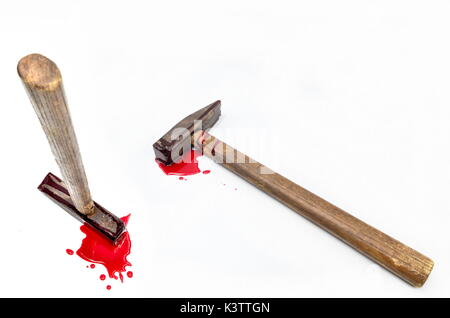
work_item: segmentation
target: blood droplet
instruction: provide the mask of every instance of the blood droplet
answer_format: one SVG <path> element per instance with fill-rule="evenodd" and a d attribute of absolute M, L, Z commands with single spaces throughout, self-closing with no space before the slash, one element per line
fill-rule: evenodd
<path fill-rule="evenodd" d="M 95 264 L 91 264 L 90 267 L 92 269 L 96 268 L 95 267 Z"/>
<path fill-rule="evenodd" d="M 184 177 L 179 177 L 179 180 L 184 180 Z"/>
<path fill-rule="evenodd" d="M 100 276 L 100 280 L 102 280 L 102 281 L 106 279 L 106 275 L 102 274 Z"/>
<path fill-rule="evenodd" d="M 109 285 L 107 285 L 106 288 L 107 290 L 111 290 L 111 286 Z"/>
<path fill-rule="evenodd" d="M 205 170 L 201 173 L 206 174 L 208 174 L 212 171 L 208 170 Z"/>
<path fill-rule="evenodd" d="M 133 277 L 133 272 L 132 271 L 128 271 L 127 274 L 128 277 L 131 278 Z"/>
<path fill-rule="evenodd" d="M 73 255 L 74 253 L 74 251 L 70 249 L 66 249 L 66 253 L 69 255 Z"/>

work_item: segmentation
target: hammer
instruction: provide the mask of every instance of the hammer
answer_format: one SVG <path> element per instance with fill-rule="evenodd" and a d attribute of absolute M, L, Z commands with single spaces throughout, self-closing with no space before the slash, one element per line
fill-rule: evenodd
<path fill-rule="evenodd" d="M 217 101 L 184 118 L 170 130 L 159 140 L 153 146 L 157 160 L 167 166 L 182 160 L 184 154 L 193 147 L 225 168 L 236 174 L 266 193 L 346 243 L 415 287 L 421 287 L 427 279 L 434 265 L 433 261 L 427 257 L 335 206 L 242 153 L 207 132 L 217 121 L 221 113 L 221 102 Z"/>
<path fill-rule="evenodd" d="M 38 188 L 42 192 L 81 222 L 86 223 L 100 232 L 116 244 L 125 230 L 125 226 L 122 220 L 92 200 L 82 160 L 64 92 L 61 74 L 56 64 L 44 56 L 37 54 L 31 54 L 21 59 L 18 64 L 17 69 L 28 95 L 47 138 L 54 156 L 62 174 L 63 180 L 50 173 L 45 178 Z"/>

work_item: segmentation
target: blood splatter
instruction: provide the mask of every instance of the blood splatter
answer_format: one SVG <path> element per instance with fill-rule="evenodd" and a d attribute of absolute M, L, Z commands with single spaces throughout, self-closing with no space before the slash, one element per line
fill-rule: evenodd
<path fill-rule="evenodd" d="M 133 277 L 133 272 L 132 271 L 128 271 L 127 274 L 128 277 L 131 278 Z"/>
<path fill-rule="evenodd" d="M 101 274 L 99 278 L 101 279 L 99 280 L 103 280 L 102 281 L 106 279 L 106 275 L 102 274 Z"/>
<path fill-rule="evenodd" d="M 187 176 L 197 174 L 201 172 L 199 168 L 197 158 L 202 154 L 196 150 L 192 150 L 184 156 L 180 162 L 167 166 L 158 161 L 156 161 L 163 172 L 167 175 Z"/>
<path fill-rule="evenodd" d="M 96 268 L 95 267 L 95 264 L 91 264 L 90 267 L 92 269 Z"/>
<path fill-rule="evenodd" d="M 74 251 L 70 249 L 66 249 L 66 253 L 69 255 L 73 255 L 74 253 Z"/>
<path fill-rule="evenodd" d="M 81 247 L 77 250 L 76 254 L 83 259 L 90 262 L 104 265 L 110 278 L 119 279 L 123 282 L 123 277 L 122 273 L 126 271 L 126 267 L 131 265 L 127 258 L 131 250 L 131 240 L 128 231 L 123 234 L 118 243 L 115 244 L 91 227 L 85 224 L 80 227 L 81 231 L 87 235 L 83 240 Z M 127 216 L 120 219 L 125 223 L 127 225 L 130 215 Z M 117 273 L 119 277 L 116 276 Z"/>
<path fill-rule="evenodd" d="M 191 150 L 190 152 L 184 155 L 180 162 L 167 166 L 160 162 L 156 160 L 157 163 L 161 170 L 167 175 L 174 175 L 179 176 L 178 180 L 183 180 L 188 181 L 184 177 L 200 173 L 201 172 L 206 175 L 212 172 L 208 170 L 201 171 L 198 165 L 198 157 L 202 156 L 202 153 L 196 150 Z"/>
<path fill-rule="evenodd" d="M 107 285 L 106 288 L 107 290 L 111 290 L 111 286 L 109 285 Z"/>

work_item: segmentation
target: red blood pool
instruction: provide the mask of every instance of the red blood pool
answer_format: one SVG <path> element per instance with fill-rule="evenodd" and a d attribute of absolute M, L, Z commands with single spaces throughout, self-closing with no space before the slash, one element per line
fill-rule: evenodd
<path fill-rule="evenodd" d="M 107 290 L 111 290 L 111 286 L 109 285 L 107 285 L 106 288 Z"/>
<path fill-rule="evenodd" d="M 159 166 L 163 172 L 167 175 L 187 176 L 197 174 L 201 172 L 199 168 L 197 158 L 202 154 L 196 150 L 192 150 L 184 156 L 180 162 L 167 166 L 157 161 L 156 161 Z"/>
<path fill-rule="evenodd" d="M 133 277 L 133 272 L 132 271 L 128 271 L 127 274 L 128 277 L 131 278 Z"/>
<path fill-rule="evenodd" d="M 208 170 L 205 170 L 201 173 L 206 174 L 208 174 L 212 171 Z"/>
<path fill-rule="evenodd" d="M 106 275 L 102 274 L 100 276 L 100 280 L 102 280 L 102 281 L 106 279 Z"/>
<path fill-rule="evenodd" d="M 115 244 L 91 227 L 85 224 L 80 227 L 81 231 L 87 235 L 83 240 L 81 246 L 76 252 L 78 256 L 85 260 L 93 263 L 102 264 L 107 269 L 109 277 L 115 279 L 119 278 L 123 283 L 123 277 L 122 273 L 126 271 L 126 266 L 131 266 L 131 262 L 128 262 L 127 257 L 130 253 L 131 249 L 131 240 L 128 231 L 123 234 L 119 241 Z M 127 225 L 130 215 L 127 216 L 120 219 L 125 223 Z M 118 272 L 119 277 L 115 276 Z"/>
<path fill-rule="evenodd" d="M 74 253 L 74 251 L 70 249 L 66 249 L 66 253 L 69 255 L 73 255 Z"/>

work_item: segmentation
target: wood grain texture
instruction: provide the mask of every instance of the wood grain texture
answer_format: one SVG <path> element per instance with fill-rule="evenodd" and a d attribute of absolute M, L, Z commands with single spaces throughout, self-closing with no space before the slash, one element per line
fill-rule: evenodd
<path fill-rule="evenodd" d="M 433 267 L 433 261 L 420 253 L 367 224 L 293 182 L 271 170 L 204 131 L 197 131 L 193 137 L 193 145 L 205 155 L 224 167 L 243 178 L 260 189 L 278 200 L 299 214 L 305 217 L 351 246 L 417 288 L 422 286 L 427 279 Z"/>
<path fill-rule="evenodd" d="M 94 204 L 91 198 L 90 192 L 77 141 L 66 100 L 63 87 L 61 74 L 56 64 L 44 56 L 37 54 L 32 54 L 23 58 L 19 61 L 17 69 L 36 113 L 39 119 L 61 172 L 64 181 L 68 189 L 71 198 L 77 210 L 86 215 L 94 213 Z"/>

